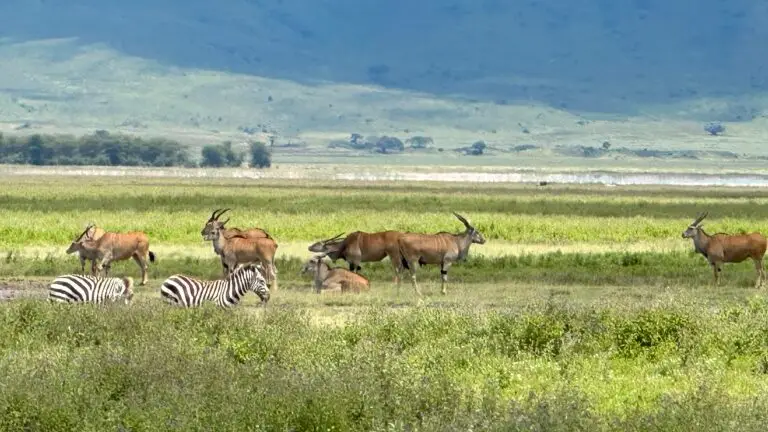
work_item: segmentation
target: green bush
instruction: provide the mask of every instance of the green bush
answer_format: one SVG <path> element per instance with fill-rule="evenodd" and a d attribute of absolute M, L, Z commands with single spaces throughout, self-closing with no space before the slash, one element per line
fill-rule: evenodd
<path fill-rule="evenodd" d="M 242 307 L 226 311 L 210 306 L 186 311 L 144 299 L 131 306 L 54 305 L 42 301 L 22 300 L 0 306 L 0 430 L 208 430 L 298 430 L 378 431 L 393 430 L 719 430 L 738 423 L 741 430 L 763 430 L 768 394 L 743 388 L 741 364 L 759 364 L 760 357 L 745 353 L 730 363 L 723 361 L 726 354 L 705 346 L 766 321 L 766 309 L 745 307 L 716 313 L 702 309 L 652 309 L 629 313 L 609 308 L 602 311 L 533 306 L 516 315 L 430 308 L 401 311 L 369 309 L 342 326 L 318 326 L 302 311 L 269 308 L 250 313 Z M 622 359 L 621 367 L 605 368 L 630 335 L 641 335 L 640 341 L 676 341 L 658 359 L 644 354 L 657 351 L 653 342 L 634 344 L 638 356 Z M 693 360 L 659 380 L 659 373 L 678 363 L 684 350 Z M 624 398 L 621 385 L 628 379 L 640 399 Z M 755 373 L 749 379 L 762 386 L 766 381 Z M 768 343 L 764 338 L 755 348 L 766 350 Z"/>
<path fill-rule="evenodd" d="M 207 145 L 202 148 L 201 153 L 201 161 L 200 165 L 204 167 L 239 167 L 243 164 L 244 155 L 241 153 L 236 153 L 232 148 L 232 141 L 225 141 L 224 143 L 216 145 Z"/>
<path fill-rule="evenodd" d="M 250 145 L 250 153 L 251 157 L 250 166 L 260 168 L 267 168 L 271 166 L 271 154 L 269 150 L 265 144 L 261 142 L 251 142 Z"/>

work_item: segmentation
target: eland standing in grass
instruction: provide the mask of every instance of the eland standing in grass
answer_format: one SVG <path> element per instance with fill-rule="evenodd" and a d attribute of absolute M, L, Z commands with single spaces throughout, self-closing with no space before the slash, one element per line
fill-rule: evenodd
<path fill-rule="evenodd" d="M 443 232 L 432 234 L 406 233 L 399 238 L 399 248 L 402 259 L 402 266 L 410 271 L 412 284 L 417 294 L 421 295 L 416 280 L 416 271 L 419 265 L 432 264 L 440 265 L 441 279 L 442 277 L 441 293 L 446 294 L 446 286 L 448 271 L 451 265 L 455 262 L 466 260 L 471 244 L 484 244 L 485 240 L 481 233 L 466 219 L 457 213 L 452 213 L 465 225 L 465 232 L 458 234 Z"/>
<path fill-rule="evenodd" d="M 360 263 L 365 262 L 378 262 L 389 256 L 395 275 L 395 283 L 399 285 L 400 281 L 401 259 L 398 240 L 404 233 L 397 231 L 387 231 L 371 233 L 356 231 L 346 236 L 342 241 L 341 237 L 343 233 L 329 239 L 317 242 L 309 246 L 308 251 L 325 254 L 334 262 L 341 258 L 349 264 L 349 270 L 356 273 L 361 270 Z"/>
<path fill-rule="evenodd" d="M 327 263 L 323 261 L 324 255 L 318 255 L 306 262 L 299 274 L 313 273 L 313 286 L 316 293 L 327 292 L 340 292 L 345 293 L 350 292 L 357 293 L 370 290 L 370 285 L 368 279 L 356 273 L 350 271 L 344 268 L 333 268 Z"/>
<path fill-rule="evenodd" d="M 84 250 L 96 257 L 97 261 L 97 274 L 104 270 L 104 276 L 108 276 L 112 262 L 125 260 L 132 257 L 141 270 L 142 278 L 140 285 L 145 285 L 148 280 L 148 262 L 155 262 L 155 254 L 149 250 L 149 238 L 144 232 L 138 231 L 124 233 L 106 232 L 98 239 L 90 238 L 89 233 L 94 225 L 89 225 L 82 236 L 76 242 L 78 250 Z M 70 249 L 76 246 L 72 244 Z"/>
<path fill-rule="evenodd" d="M 87 249 L 79 242 L 86 236 L 93 240 L 98 240 L 104 235 L 105 230 L 92 224 L 89 224 L 84 232 L 74 239 L 70 246 L 66 251 L 67 254 L 71 254 L 77 251 L 81 267 L 81 273 L 85 274 L 85 264 L 86 260 L 91 260 L 91 274 L 96 276 L 97 262 L 97 250 L 93 249 Z"/>
<path fill-rule="evenodd" d="M 272 239 L 271 235 L 263 229 L 259 228 L 251 228 L 244 230 L 235 227 L 231 228 L 225 228 L 224 225 L 231 219 L 229 218 L 222 222 L 219 219 L 221 215 L 232 209 L 226 208 L 224 209 L 215 209 L 212 214 L 206 222 L 200 234 L 204 236 L 208 233 L 212 232 L 213 228 L 217 226 L 222 229 L 225 237 L 230 237 L 237 234 L 245 236 L 249 238 L 265 238 Z"/>
<path fill-rule="evenodd" d="M 201 233 L 204 239 L 212 242 L 215 252 L 220 256 L 225 277 L 233 272 L 239 264 L 259 263 L 263 266 L 267 276 L 267 282 L 273 290 L 277 291 L 277 272 L 274 259 L 278 245 L 273 239 L 265 237 L 251 238 L 241 233 L 236 233 L 226 237 L 225 232 L 225 225 L 227 221 L 222 222 L 218 222 L 207 227 Z"/>
<path fill-rule="evenodd" d="M 731 235 L 723 233 L 718 233 L 711 235 L 707 234 L 703 229 L 701 222 L 709 213 L 704 213 L 696 218 L 682 234 L 682 238 L 689 238 L 693 240 L 695 251 L 703 255 L 713 268 L 714 285 L 718 285 L 719 275 L 723 263 L 739 263 L 749 258 L 753 260 L 757 274 L 755 288 L 759 288 L 763 284 L 765 277 L 765 272 L 763 266 L 763 259 L 768 244 L 765 236 L 757 232 Z"/>

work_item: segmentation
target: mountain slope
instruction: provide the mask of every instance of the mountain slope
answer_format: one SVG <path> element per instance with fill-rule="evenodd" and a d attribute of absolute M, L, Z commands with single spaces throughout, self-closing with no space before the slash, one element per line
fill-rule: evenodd
<path fill-rule="evenodd" d="M 321 140 L 354 132 L 391 133 L 405 129 L 438 135 L 465 145 L 475 139 L 564 141 L 588 134 L 599 134 L 595 139 L 624 139 L 630 144 L 671 145 L 669 135 L 699 136 L 703 120 L 750 121 L 761 116 L 765 107 L 766 78 L 764 43 L 768 38 L 768 7 L 758 0 L 712 0 L 667 2 L 660 0 L 599 0 L 594 2 L 467 0 L 441 2 L 393 0 L 260 0 L 202 1 L 7 0 L 0 4 L 0 60 L 0 110 L 6 121 L 51 124 L 59 128 L 120 127 L 201 135 L 270 123 L 286 134 Z M 581 114 L 594 118 L 598 112 L 613 120 L 639 116 L 669 119 L 672 123 L 650 125 L 639 117 L 627 123 L 591 123 L 588 129 L 577 124 Z M 756 140 L 761 123 L 739 125 L 745 141 Z"/>

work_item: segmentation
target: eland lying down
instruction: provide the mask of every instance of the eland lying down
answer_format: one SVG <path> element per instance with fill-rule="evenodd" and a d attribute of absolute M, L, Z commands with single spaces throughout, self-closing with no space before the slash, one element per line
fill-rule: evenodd
<path fill-rule="evenodd" d="M 313 273 L 313 287 L 317 293 L 326 292 L 358 293 L 370 290 L 370 285 L 368 279 L 360 275 L 343 268 L 333 268 L 327 263 L 323 261 L 324 255 L 318 255 L 306 262 L 302 269 L 301 274 L 309 273 Z"/>

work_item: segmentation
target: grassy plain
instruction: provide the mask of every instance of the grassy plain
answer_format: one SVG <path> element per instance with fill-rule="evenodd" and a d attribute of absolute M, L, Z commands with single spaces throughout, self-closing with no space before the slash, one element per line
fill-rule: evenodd
<path fill-rule="evenodd" d="M 4 286 L 42 296 L 44 285 L 52 276 L 78 270 L 77 259 L 62 252 L 88 220 L 112 230 L 145 230 L 157 255 L 148 287 L 139 287 L 135 304 L 129 308 L 56 307 L 30 297 L 0 305 L 0 429 L 91 430 L 193 430 L 216 424 L 218 430 L 532 430 L 721 430 L 737 423 L 741 430 L 763 430 L 768 406 L 768 306 L 762 290 L 753 289 L 754 271 L 750 263 L 725 266 L 722 286 L 710 287 L 711 270 L 680 235 L 697 211 L 710 211 L 709 231 L 768 230 L 768 192 L 756 189 L 483 184 L 246 179 L 6 177 L 0 198 L 0 277 Z M 363 296 L 314 295 L 298 272 L 310 241 L 353 230 L 460 231 L 451 210 L 468 216 L 489 241 L 472 247 L 469 260 L 451 268 L 448 295 L 440 296 L 438 269 L 429 266 L 418 272 L 425 298 L 417 299 L 406 282 L 398 291 L 388 262 L 363 265 L 374 291 Z M 265 311 L 250 297 L 236 310 L 177 311 L 162 304 L 156 291 L 163 278 L 177 271 L 205 278 L 219 275 L 219 261 L 198 234 L 212 209 L 231 206 L 232 226 L 263 226 L 278 239 L 280 288 Z M 139 276 L 134 263 L 114 264 L 114 273 Z"/>

